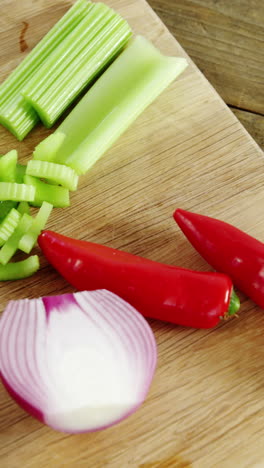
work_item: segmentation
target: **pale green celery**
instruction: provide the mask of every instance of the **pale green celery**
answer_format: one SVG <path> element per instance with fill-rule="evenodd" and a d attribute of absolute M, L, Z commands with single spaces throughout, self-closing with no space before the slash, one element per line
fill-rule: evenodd
<path fill-rule="evenodd" d="M 6 265 L 0 265 L 0 281 L 4 281 L 13 280 L 23 279 L 32 275 L 38 270 L 40 265 L 39 262 L 39 257 L 36 255 L 32 255 L 24 260 L 16 262 L 11 262 Z"/>
<path fill-rule="evenodd" d="M 8 214 L 6 216 L 0 225 L 0 246 L 2 246 L 9 238 L 12 235 L 16 228 L 19 222 L 21 216 L 19 212 L 14 208 L 12 208 Z"/>
<path fill-rule="evenodd" d="M 10 182 L 0 182 L 0 200 L 24 201 L 30 201 L 28 202 L 34 201 L 35 193 L 35 187 L 29 185 Z"/>
<path fill-rule="evenodd" d="M 61 124 L 56 131 L 65 134 L 65 139 L 56 156 L 56 162 L 68 165 L 74 169 L 79 174 L 84 174 L 103 154 L 144 110 L 187 66 L 187 62 L 184 58 L 168 57 L 161 54 L 148 40 L 141 36 L 137 36 L 101 76 Z"/>
<path fill-rule="evenodd" d="M 32 224 L 33 220 L 31 216 L 26 213 L 24 213 L 20 219 L 16 228 L 14 232 L 5 243 L 0 250 L 0 263 L 4 265 L 8 263 L 12 257 L 17 251 L 19 242 L 23 235 L 28 232 Z"/>
<path fill-rule="evenodd" d="M 52 162 L 36 160 L 30 160 L 27 165 L 26 171 L 26 175 L 28 175 L 54 182 L 72 191 L 77 190 L 78 181 L 78 177 L 75 171 L 69 167 L 61 164 L 57 164 Z"/>
<path fill-rule="evenodd" d="M 26 170 L 26 165 L 17 164 L 16 171 L 16 181 L 18 184 L 22 184 L 24 181 L 24 177 Z"/>
<path fill-rule="evenodd" d="M 65 135 L 60 133 L 53 133 L 39 143 L 36 147 L 33 153 L 33 158 L 37 160 L 47 161 L 52 162 L 55 158 L 58 151 L 63 142 Z"/>
<path fill-rule="evenodd" d="M 18 156 L 16 150 L 11 150 L 6 154 L 0 157 L 0 181 L 9 182 L 15 182 L 16 180 L 16 169 Z"/>
<path fill-rule="evenodd" d="M 113 59 L 122 49 L 128 41 L 132 33 L 128 23 L 116 12 L 102 3 L 95 4 L 86 17 L 57 49 L 53 53 L 23 89 L 23 94 L 27 100 L 34 108 L 45 125 L 50 128 L 63 112 L 79 94 Z"/>
<path fill-rule="evenodd" d="M 63 187 L 49 184 L 44 182 L 37 178 L 31 176 L 25 175 L 24 179 L 25 183 L 31 185 L 35 187 L 35 197 L 33 202 L 31 202 L 31 205 L 36 206 L 41 206 L 44 200 L 50 203 L 55 207 L 59 207 L 61 208 L 70 206 L 69 190 Z"/>
<path fill-rule="evenodd" d="M 24 252 L 29 253 L 32 249 L 36 243 L 38 237 L 41 231 L 45 226 L 52 210 L 53 209 L 53 205 L 47 202 L 43 202 L 36 216 L 33 220 L 32 224 L 29 231 L 23 235 L 18 244 L 18 248 Z"/>
<path fill-rule="evenodd" d="M 54 26 L 14 70 L 8 77 L 0 87 L 0 123 L 16 136 L 18 140 L 23 140 L 26 136 L 39 120 L 36 111 L 26 101 L 22 95 L 21 92 L 27 82 L 37 71 L 47 58 L 84 18 L 91 7 L 91 3 L 84 0 L 78 0 Z"/>
<path fill-rule="evenodd" d="M 18 204 L 18 203 L 13 201 L 8 200 L 4 201 L 0 201 L 0 224 L 6 216 L 11 210 L 12 208 L 16 208 Z"/>
<path fill-rule="evenodd" d="M 24 202 L 20 202 L 17 207 L 17 211 L 21 214 L 26 214 L 30 215 L 30 207 L 28 202 L 22 201 Z"/>

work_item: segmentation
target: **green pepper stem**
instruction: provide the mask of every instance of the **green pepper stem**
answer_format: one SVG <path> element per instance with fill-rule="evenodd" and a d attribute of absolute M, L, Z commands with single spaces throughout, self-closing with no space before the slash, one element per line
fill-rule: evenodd
<path fill-rule="evenodd" d="M 228 318 L 230 316 L 231 316 L 235 315 L 238 311 L 240 307 L 240 302 L 239 298 L 235 292 L 236 291 L 232 290 L 231 297 L 230 296 L 230 301 L 227 313 Z"/>

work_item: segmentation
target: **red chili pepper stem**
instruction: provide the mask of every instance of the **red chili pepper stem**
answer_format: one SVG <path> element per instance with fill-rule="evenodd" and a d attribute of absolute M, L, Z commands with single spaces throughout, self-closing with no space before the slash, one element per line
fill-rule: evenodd
<path fill-rule="evenodd" d="M 231 294 L 229 306 L 227 311 L 224 317 L 226 319 L 231 316 L 237 315 L 236 314 L 240 307 L 240 302 L 239 298 L 233 289 Z"/>

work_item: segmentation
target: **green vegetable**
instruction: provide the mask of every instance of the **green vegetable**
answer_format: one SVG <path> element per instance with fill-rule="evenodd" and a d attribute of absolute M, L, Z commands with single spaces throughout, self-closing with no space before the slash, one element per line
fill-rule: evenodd
<path fill-rule="evenodd" d="M 24 213 L 22 217 L 21 217 L 15 230 L 0 250 L 0 264 L 6 265 L 15 253 L 18 248 L 19 241 L 22 237 L 30 228 L 34 219 L 28 214 Z"/>
<path fill-rule="evenodd" d="M 30 207 L 28 203 L 28 202 L 23 201 L 19 203 L 17 207 L 17 211 L 21 214 L 30 214 Z"/>
<path fill-rule="evenodd" d="M 31 185 L 35 187 L 35 196 L 34 201 L 30 203 L 35 206 L 41 206 L 44 200 L 50 203 L 55 207 L 59 207 L 61 208 L 70 206 L 69 190 L 63 187 L 49 184 L 44 182 L 37 178 L 31 176 L 25 175 L 24 179 L 25 183 Z"/>
<path fill-rule="evenodd" d="M 12 208 L 16 208 L 18 204 L 18 203 L 14 201 L 10 201 L 6 200 L 8 201 L 0 201 L 0 224 L 6 216 L 11 210 Z"/>
<path fill-rule="evenodd" d="M 34 108 L 45 125 L 50 128 L 63 112 L 76 97 L 109 63 L 124 47 L 131 35 L 131 29 L 125 20 L 117 13 L 103 3 L 91 4 L 89 11 L 85 17 L 68 36 L 53 52 L 31 78 L 25 86 L 22 93 L 30 105 Z"/>
<path fill-rule="evenodd" d="M 21 216 L 19 212 L 14 208 L 11 209 L 11 210 L 6 216 L 0 225 L 0 246 L 2 246 L 14 232 L 19 222 Z"/>
<path fill-rule="evenodd" d="M 0 265 L 0 281 L 14 280 L 23 279 L 32 275 L 39 269 L 39 259 L 37 255 L 28 257 L 24 260 L 18 262 L 10 263 L 4 265 Z"/>
<path fill-rule="evenodd" d="M 24 201 L 34 201 L 35 193 L 35 187 L 28 185 L 24 184 L 20 184 L 12 182 L 0 182 L 0 200 Z"/>
<path fill-rule="evenodd" d="M 57 154 L 55 161 L 59 163 L 63 163 L 71 167 L 79 174 L 85 173 L 116 140 L 139 115 L 186 67 L 187 63 L 184 58 L 168 57 L 164 56 L 145 38 L 137 36 L 95 83 L 58 128 L 56 132 L 65 133 L 65 138 Z"/>
<path fill-rule="evenodd" d="M 78 182 L 78 177 L 74 170 L 64 165 L 46 161 L 34 160 L 29 160 L 26 170 L 26 175 L 36 176 L 34 177 L 46 179 L 61 185 L 66 188 L 70 190 L 76 190 Z"/>
<path fill-rule="evenodd" d="M 16 181 L 18 184 L 22 184 L 24 181 L 24 177 L 26 170 L 26 165 L 17 164 L 16 169 Z"/>
<path fill-rule="evenodd" d="M 40 233 L 42 229 L 44 229 L 46 223 L 48 219 L 53 208 L 51 204 L 47 202 L 43 202 L 36 216 L 33 220 L 31 227 L 29 231 L 23 235 L 18 244 L 18 248 L 24 252 L 29 253 L 32 249 L 35 244 Z"/>
<path fill-rule="evenodd" d="M 18 158 L 16 150 L 11 150 L 11 151 L 4 155 L 0 157 L 0 181 L 9 182 L 15 182 L 16 180 L 16 174 L 17 158 Z"/>
<path fill-rule="evenodd" d="M 33 158 L 37 160 L 47 161 L 51 162 L 55 159 L 57 152 L 62 144 L 65 138 L 64 134 L 57 132 L 59 133 L 54 133 L 50 135 L 39 143 L 36 147 L 33 153 Z"/>
<path fill-rule="evenodd" d="M 39 120 L 36 112 L 24 98 L 21 93 L 22 90 L 30 78 L 35 75 L 38 70 L 47 58 L 74 29 L 82 20 L 86 15 L 92 5 L 85 0 L 78 0 L 44 37 L 9 76 L 0 87 L 0 123 L 12 132 L 16 136 L 18 140 L 23 140 L 24 138 Z"/>

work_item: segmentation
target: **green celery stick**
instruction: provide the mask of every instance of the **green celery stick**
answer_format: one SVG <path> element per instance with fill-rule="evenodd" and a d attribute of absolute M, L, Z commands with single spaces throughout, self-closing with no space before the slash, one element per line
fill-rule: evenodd
<path fill-rule="evenodd" d="M 18 156 L 16 150 L 11 150 L 6 154 L 1 157 L 0 158 L 0 181 L 9 182 L 15 182 L 16 180 L 16 169 Z"/>
<path fill-rule="evenodd" d="M 26 165 L 17 164 L 16 169 L 16 181 L 18 184 L 22 184 L 24 181 L 24 177 L 26 170 Z"/>
<path fill-rule="evenodd" d="M 20 184 L 12 182 L 0 182 L 0 200 L 24 201 L 34 201 L 35 193 L 35 187 L 28 185 L 24 184 Z"/>
<path fill-rule="evenodd" d="M 64 140 L 65 136 L 64 134 L 57 132 L 59 133 L 54 133 L 50 135 L 39 143 L 36 147 L 33 153 L 33 158 L 37 160 L 47 161 L 52 162 L 55 158 L 58 151 Z"/>
<path fill-rule="evenodd" d="M 140 114 L 187 66 L 187 62 L 184 58 L 168 57 L 161 54 L 148 40 L 141 36 L 137 36 L 101 76 L 61 124 L 56 131 L 65 134 L 65 139 L 56 156 L 56 162 L 68 165 L 74 169 L 79 174 L 84 174 L 116 140 Z"/>
<path fill-rule="evenodd" d="M 0 225 L 0 246 L 2 246 L 9 238 L 12 235 L 16 228 L 19 222 L 21 216 L 19 212 L 14 208 L 12 208 L 8 214 L 6 216 Z"/>
<path fill-rule="evenodd" d="M 30 203 L 34 206 L 41 206 L 44 200 L 50 203 L 55 207 L 59 207 L 61 208 L 70 206 L 69 190 L 63 187 L 49 184 L 44 182 L 37 178 L 31 176 L 25 175 L 24 179 L 25 183 L 31 185 L 35 187 L 35 196 L 34 201 Z"/>
<path fill-rule="evenodd" d="M 34 219 L 26 213 L 24 213 L 20 219 L 16 228 L 14 232 L 5 243 L 0 250 L 0 264 L 6 265 L 10 260 L 17 250 L 19 242 L 22 237 L 30 228 Z"/>
<path fill-rule="evenodd" d="M 17 140 L 22 140 L 36 124 L 39 120 L 36 112 L 26 101 L 22 95 L 21 92 L 27 82 L 37 71 L 45 61 L 50 54 L 57 48 L 82 20 L 86 15 L 91 7 L 91 3 L 84 0 L 78 0 L 54 26 L 24 59 L 14 70 L 8 77 L 0 87 L 0 123 L 16 136 Z"/>
<path fill-rule="evenodd" d="M 45 125 L 50 128 L 64 111 L 79 94 L 110 62 L 122 49 L 128 41 L 132 33 L 128 23 L 117 13 L 103 3 L 96 3 L 91 9 L 87 15 L 65 40 L 50 56 L 38 71 L 25 86 L 22 93 L 30 105 L 34 108 Z"/>
<path fill-rule="evenodd" d="M 29 160 L 26 170 L 26 175 L 36 176 L 37 178 L 46 179 L 56 183 L 72 191 L 76 190 L 78 182 L 78 177 L 74 170 L 64 165 L 46 161 L 34 160 Z"/>
<path fill-rule="evenodd" d="M 28 203 L 28 202 L 23 201 L 19 203 L 17 207 L 17 211 L 21 214 L 22 214 L 22 215 L 26 213 L 26 214 L 30 215 L 30 207 Z"/>
<path fill-rule="evenodd" d="M 8 263 L 7 265 L 0 265 L 0 281 L 4 281 L 13 280 L 23 279 L 32 275 L 39 269 L 39 258 L 36 254 L 21 261 L 12 263 Z"/>
<path fill-rule="evenodd" d="M 47 202 L 43 202 L 35 218 L 34 218 L 29 232 L 25 233 L 18 243 L 18 248 L 24 252 L 29 253 L 34 246 L 41 231 L 45 226 L 48 219 L 53 208 L 51 204 Z"/>
<path fill-rule="evenodd" d="M 14 201 L 10 201 L 9 200 L 5 201 L 0 201 L 0 224 L 6 216 L 11 210 L 12 208 L 16 208 L 18 204 L 18 203 Z"/>

